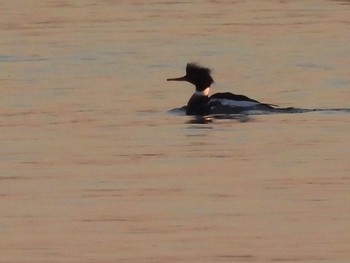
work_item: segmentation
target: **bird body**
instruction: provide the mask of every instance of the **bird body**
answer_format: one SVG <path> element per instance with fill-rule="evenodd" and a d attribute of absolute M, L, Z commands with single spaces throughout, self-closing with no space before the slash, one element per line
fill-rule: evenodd
<path fill-rule="evenodd" d="M 238 113 L 249 110 L 263 110 L 274 109 L 272 104 L 260 103 L 260 102 L 243 95 L 239 95 L 228 92 L 216 93 L 211 96 L 209 94 L 210 86 L 214 81 L 211 75 L 211 69 L 203 67 L 195 63 L 188 63 L 186 67 L 186 75 L 179 78 L 169 78 L 168 81 L 187 81 L 195 85 L 195 91 L 188 101 L 186 108 L 186 115 L 201 115 L 201 116 L 213 114 L 231 114 Z"/>

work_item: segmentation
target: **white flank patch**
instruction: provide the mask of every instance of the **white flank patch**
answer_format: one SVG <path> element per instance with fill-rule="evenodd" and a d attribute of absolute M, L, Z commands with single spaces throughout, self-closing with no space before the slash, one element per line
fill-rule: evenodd
<path fill-rule="evenodd" d="M 194 94 L 198 96 L 208 96 L 209 94 L 210 88 L 209 87 L 207 88 L 206 89 L 202 91 L 198 91 L 196 90 Z"/>
<path fill-rule="evenodd" d="M 213 98 L 215 99 L 210 99 L 209 103 L 214 102 L 218 102 L 222 105 L 224 106 L 235 107 L 252 107 L 257 105 L 260 103 L 249 101 L 239 101 L 227 99 L 219 99 Z"/>

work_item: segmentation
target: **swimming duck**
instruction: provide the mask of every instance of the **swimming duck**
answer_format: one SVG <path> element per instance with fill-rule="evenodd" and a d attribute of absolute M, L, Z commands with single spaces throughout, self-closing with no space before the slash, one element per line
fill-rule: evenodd
<path fill-rule="evenodd" d="M 197 115 L 202 116 L 214 114 L 233 114 L 251 110 L 268 110 L 275 109 L 272 104 L 262 103 L 243 95 L 239 95 L 228 92 L 218 93 L 209 96 L 210 87 L 214 82 L 209 68 L 203 67 L 196 63 L 188 63 L 186 67 L 186 75 L 178 78 L 168 78 L 167 81 L 186 81 L 192 83 L 195 87 L 195 91 L 188 101 L 186 108 L 186 115 Z"/>

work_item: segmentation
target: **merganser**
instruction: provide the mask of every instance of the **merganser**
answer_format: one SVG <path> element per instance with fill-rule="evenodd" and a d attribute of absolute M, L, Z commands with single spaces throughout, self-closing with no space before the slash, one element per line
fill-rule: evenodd
<path fill-rule="evenodd" d="M 195 85 L 195 91 L 189 100 L 186 107 L 186 115 L 197 115 L 201 116 L 215 114 L 232 114 L 239 113 L 250 110 L 270 110 L 275 109 L 272 104 L 261 103 L 246 96 L 242 95 L 238 95 L 228 92 L 220 93 L 216 93 L 209 97 L 210 86 L 214 81 L 211 75 L 211 71 L 209 68 L 203 67 L 195 63 L 188 63 L 186 67 L 186 75 L 178 78 L 168 78 L 167 81 L 186 81 Z"/>

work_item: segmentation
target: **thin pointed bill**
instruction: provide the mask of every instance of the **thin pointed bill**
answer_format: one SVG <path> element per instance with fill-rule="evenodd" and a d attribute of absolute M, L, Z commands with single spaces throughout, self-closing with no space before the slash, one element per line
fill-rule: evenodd
<path fill-rule="evenodd" d="M 187 76 L 182 76 L 184 77 L 174 78 L 168 78 L 167 81 L 187 81 Z"/>

